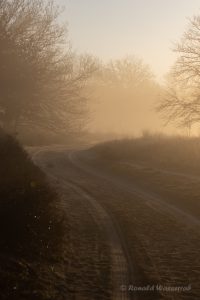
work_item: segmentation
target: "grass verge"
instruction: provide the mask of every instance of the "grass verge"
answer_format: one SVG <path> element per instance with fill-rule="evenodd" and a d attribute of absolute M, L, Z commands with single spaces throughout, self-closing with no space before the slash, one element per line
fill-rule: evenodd
<path fill-rule="evenodd" d="M 14 138 L 0 131 L 0 156 L 1 160 L 0 175 L 0 258 L 0 277 L 1 299 L 43 299 L 53 299 L 52 295 L 56 294 L 55 278 L 51 271 L 58 262 L 58 257 L 61 255 L 63 242 L 64 232 L 66 228 L 61 212 L 56 208 L 57 196 L 55 192 L 49 187 L 44 174 L 38 167 L 34 165 L 28 155 Z"/>

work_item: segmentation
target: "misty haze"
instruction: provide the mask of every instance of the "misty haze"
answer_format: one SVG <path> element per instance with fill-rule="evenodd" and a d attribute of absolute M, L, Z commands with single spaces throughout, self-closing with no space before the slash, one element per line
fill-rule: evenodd
<path fill-rule="evenodd" d="M 0 204 L 0 300 L 72 300 L 185 299 L 200 300 L 200 88 L 200 5 L 198 0 L 167 1 L 121 0 L 100 1 L 88 0 L 83 1 L 45 0 L 0 0 Z"/>

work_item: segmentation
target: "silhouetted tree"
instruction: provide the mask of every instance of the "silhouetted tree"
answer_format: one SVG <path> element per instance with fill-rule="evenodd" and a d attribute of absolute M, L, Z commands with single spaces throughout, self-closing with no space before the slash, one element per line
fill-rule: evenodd
<path fill-rule="evenodd" d="M 179 125 L 187 127 L 189 131 L 193 123 L 200 123 L 200 16 L 194 16 L 190 21 L 188 29 L 184 34 L 180 42 L 175 47 L 174 51 L 178 54 L 178 58 L 169 74 L 165 91 L 159 104 L 157 109 L 168 122 L 174 122 Z"/>
<path fill-rule="evenodd" d="M 59 17 L 61 12 L 52 0 L 1 0 L 0 5 L 0 114 L 0 118 L 3 128 L 13 133 L 19 130 L 21 126 L 42 126 L 51 130 L 65 131 L 74 130 L 74 125 L 78 126 L 80 120 L 82 123 L 83 116 L 86 111 L 86 99 L 81 94 L 81 90 L 94 68 L 94 63 L 90 56 L 84 56 L 78 57 L 72 51 L 67 36 L 67 31 L 65 25 L 61 24 Z"/>
<path fill-rule="evenodd" d="M 127 57 L 109 62 L 101 65 L 96 73 L 96 82 L 94 82 L 94 89 L 95 91 L 94 96 L 99 100 L 93 102 L 95 112 L 96 110 L 96 121 L 93 122 L 94 126 L 101 127 L 105 130 L 110 130 L 121 132 L 135 132 L 144 125 L 144 119 L 152 120 L 151 125 L 154 128 L 157 121 L 152 114 L 154 114 L 153 108 L 155 105 L 154 100 L 155 102 L 159 90 L 158 86 L 155 82 L 154 77 L 148 65 L 141 60 L 134 56 L 127 56 Z"/>
<path fill-rule="evenodd" d="M 150 81 L 153 77 L 153 75 L 148 65 L 144 64 L 143 61 L 133 56 L 128 56 L 124 58 L 116 60 L 112 60 L 106 65 L 104 67 L 102 71 L 104 81 L 110 84 L 110 85 L 115 84 L 113 85 L 119 84 L 120 87 L 125 89 L 129 89 L 130 88 L 135 89 L 139 88 L 145 84 L 150 82 Z"/>

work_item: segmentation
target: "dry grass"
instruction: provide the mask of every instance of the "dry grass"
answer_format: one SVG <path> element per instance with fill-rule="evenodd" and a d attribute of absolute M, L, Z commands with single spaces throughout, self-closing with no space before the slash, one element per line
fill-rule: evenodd
<path fill-rule="evenodd" d="M 57 195 L 48 185 L 45 176 L 41 170 L 33 164 L 27 153 L 21 147 L 15 139 L 1 132 L 0 135 L 0 156 L 1 160 L 0 177 L 0 237 L 1 235 L 0 244 L 0 277 L 1 299 L 49 299 L 48 290 L 53 294 L 56 289 L 55 285 L 56 281 L 49 272 L 50 264 L 59 264 L 58 258 L 61 254 L 64 235 L 66 228 L 60 211 L 56 209 Z"/>
<path fill-rule="evenodd" d="M 97 145 L 93 148 L 98 155 L 102 158 L 112 161 L 124 160 L 138 162 L 144 162 L 154 166 L 160 167 L 164 167 L 170 169 L 186 171 L 192 173 L 196 173 L 200 174 L 200 138 L 196 137 L 190 137 L 192 138 L 177 136 L 172 137 L 160 135 L 148 135 L 139 138 L 131 139 L 118 140 L 112 141 Z"/>
<path fill-rule="evenodd" d="M 199 283 L 200 269 L 200 257 L 199 253 L 200 241 L 199 227 L 195 224 L 189 223 L 182 217 L 165 210 L 165 202 L 181 210 L 197 220 L 200 218 L 200 191 L 199 138 L 191 138 L 149 136 L 132 140 L 113 141 L 95 146 L 88 155 L 83 155 L 82 159 L 107 177 L 111 178 L 111 182 L 99 190 L 97 185 L 95 195 L 107 208 L 116 219 L 122 230 L 136 272 L 135 285 L 159 284 L 166 286 L 186 286 L 191 283 L 192 289 L 188 292 L 178 293 L 161 293 L 158 299 L 198 299 L 200 295 Z M 150 201 L 148 195 L 157 197 L 161 200 L 160 205 Z M 156 295 L 149 294 L 141 296 L 145 299 L 156 299 Z M 146 193 L 142 196 L 134 192 L 135 188 Z M 125 188 L 120 188 L 121 183 Z M 128 191 L 133 187 L 133 192 Z M 116 186 L 119 181 L 119 188 Z"/>

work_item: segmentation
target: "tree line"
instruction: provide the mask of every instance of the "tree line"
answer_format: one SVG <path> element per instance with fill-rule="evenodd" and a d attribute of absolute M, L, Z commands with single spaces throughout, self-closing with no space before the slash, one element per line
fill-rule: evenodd
<path fill-rule="evenodd" d="M 82 120 L 86 101 L 81 95 L 81 91 L 87 79 L 91 74 L 94 68 L 94 64 L 93 59 L 86 55 L 80 56 L 75 55 L 70 46 L 65 25 L 60 22 L 59 18 L 61 11 L 52 1 L 34 0 L 2 0 L 0 4 L 0 64 L 1 68 L 0 77 L 0 115 L 2 127 L 6 130 L 13 133 L 19 131 L 21 127 L 26 126 L 44 127 L 54 131 L 70 130 Z"/>
<path fill-rule="evenodd" d="M 174 122 L 181 126 L 190 126 L 200 121 L 200 94 L 199 90 L 200 76 L 200 16 L 196 16 L 191 19 L 188 29 L 174 49 L 178 54 L 178 58 L 168 76 L 167 84 L 164 88 L 158 87 L 148 66 L 135 57 L 129 57 L 104 64 L 98 59 L 90 55 L 77 55 L 73 50 L 69 41 L 67 27 L 61 21 L 60 15 L 62 11 L 53 0 L 1 0 L 0 7 L 0 124 L 3 129 L 13 134 L 17 134 L 21 130 L 31 128 L 43 128 L 51 132 L 76 133 L 81 131 L 87 123 L 89 117 L 88 108 L 88 103 L 92 89 L 98 89 L 104 97 L 109 97 L 112 92 L 114 97 L 121 94 L 124 102 L 126 93 L 129 98 L 139 98 L 141 90 L 145 89 L 150 93 L 155 94 L 156 85 L 161 96 L 157 109 L 167 122 Z"/>
<path fill-rule="evenodd" d="M 187 127 L 190 132 L 192 125 L 200 123 L 200 16 L 197 15 L 192 17 L 189 21 L 188 27 L 179 42 L 175 44 L 173 51 L 177 54 L 177 59 L 167 76 L 167 80 L 160 102 L 157 107 L 157 111 L 161 113 L 163 117 L 167 122 L 171 122 L 182 127 Z"/>

